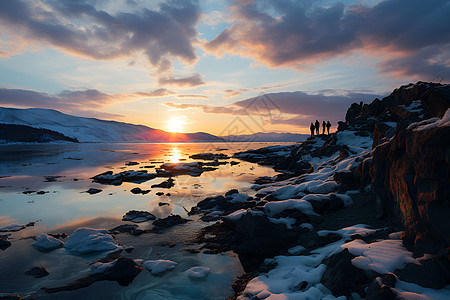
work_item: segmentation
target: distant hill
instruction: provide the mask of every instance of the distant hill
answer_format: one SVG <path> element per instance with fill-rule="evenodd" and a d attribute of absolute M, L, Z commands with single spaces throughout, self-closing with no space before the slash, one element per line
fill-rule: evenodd
<path fill-rule="evenodd" d="M 42 143 L 57 142 L 62 141 L 69 142 L 78 143 L 78 140 L 68 137 L 58 132 L 53 131 L 48 129 L 39 129 L 24 125 L 4 124 L 0 124 L 0 143 L 19 142 L 33 142 Z"/>
<path fill-rule="evenodd" d="M 9 124 L 24 125 L 32 127 L 52 130 L 60 133 L 68 137 L 76 139 L 80 142 L 189 142 L 212 141 L 220 141 L 220 138 L 210 134 L 202 132 L 192 133 L 171 133 L 141 125 L 137 125 L 113 121 L 108 121 L 92 118 L 79 117 L 65 114 L 55 110 L 49 109 L 32 108 L 28 109 L 4 108 L 0 108 L 0 123 Z"/>
<path fill-rule="evenodd" d="M 219 137 L 214 135 L 203 132 L 191 133 L 174 133 L 152 128 L 142 125 L 137 125 L 114 121 L 109 121 L 93 118 L 78 117 L 62 113 L 56 110 L 36 108 L 22 109 L 0 107 L 0 123 L 4 124 L 23 125 L 39 129 L 45 129 L 53 131 L 71 139 L 75 139 L 80 142 L 221 142 L 225 141 L 230 142 L 293 142 L 304 141 L 308 135 L 285 133 L 265 133 L 261 132 L 249 135 L 235 135 Z M 14 141 L 14 133 L 9 133 L 8 141 Z M 15 141 L 19 141 L 20 137 L 18 135 Z"/>

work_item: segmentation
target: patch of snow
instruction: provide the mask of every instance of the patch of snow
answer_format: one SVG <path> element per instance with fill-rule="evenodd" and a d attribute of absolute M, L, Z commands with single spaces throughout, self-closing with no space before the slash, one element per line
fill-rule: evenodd
<path fill-rule="evenodd" d="M 433 299 L 434 300 L 445 300 L 450 299 L 450 285 L 446 285 L 444 288 L 437 290 L 438 289 L 425 288 L 421 286 L 415 284 L 402 281 L 397 278 L 397 279 L 394 291 L 399 297 L 399 299 L 410 299 L 414 300 L 416 299 L 425 300 L 423 299 L 429 300 Z"/>
<path fill-rule="evenodd" d="M 83 254 L 94 252 L 103 251 L 112 251 L 120 248 L 106 229 L 79 228 L 69 237 L 68 241 L 67 241 L 63 247 L 72 252 L 77 252 Z"/>
<path fill-rule="evenodd" d="M 353 265 L 361 269 L 367 269 L 372 270 L 381 274 L 393 272 L 397 269 L 403 268 L 406 263 L 417 263 L 418 261 L 413 258 L 413 254 L 405 249 L 401 240 L 381 240 L 381 241 L 368 244 L 361 240 L 357 239 L 343 245 L 342 247 L 348 249 L 351 254 L 357 256 L 352 261 Z"/>
<path fill-rule="evenodd" d="M 343 201 L 345 206 L 347 207 L 351 205 L 352 203 L 353 205 L 353 201 L 351 197 L 346 194 L 342 194 L 336 193 L 335 195 Z"/>
<path fill-rule="evenodd" d="M 63 246 L 64 243 L 57 239 L 53 237 L 43 233 L 36 237 L 36 242 L 32 243 L 32 246 L 42 249 L 49 250 L 58 248 Z"/>
<path fill-rule="evenodd" d="M 167 271 L 172 270 L 176 267 L 177 263 L 169 260 L 148 260 L 150 261 L 145 261 L 143 264 L 151 273 L 155 275 L 163 273 Z"/>
<path fill-rule="evenodd" d="M 426 130 L 437 127 L 443 127 L 450 126 L 450 109 L 447 109 L 446 112 L 442 118 L 443 119 L 437 118 L 433 118 L 419 122 L 413 123 L 408 126 L 407 129 L 412 129 L 415 131 L 421 131 Z"/>
<path fill-rule="evenodd" d="M 313 228 L 312 224 L 308 223 L 303 223 L 299 226 L 302 228 L 305 228 L 310 230 L 311 232 L 313 229 Z"/>
<path fill-rule="evenodd" d="M 402 231 L 398 231 L 400 232 L 397 232 L 389 234 L 389 238 L 392 239 L 400 239 L 401 236 L 403 232 Z"/>
<path fill-rule="evenodd" d="M 306 248 L 300 245 L 298 245 L 293 247 L 289 249 L 288 248 L 288 253 L 295 255 L 299 254 L 305 250 L 306 250 Z"/>
<path fill-rule="evenodd" d="M 224 217 L 224 219 L 226 219 L 234 222 L 235 221 L 239 220 L 241 217 L 247 213 L 247 210 L 245 209 L 240 209 Z"/>
<path fill-rule="evenodd" d="M 238 203 L 245 202 L 251 197 L 246 194 L 242 193 L 236 193 L 229 196 L 232 199 L 227 202 L 234 203 Z"/>
<path fill-rule="evenodd" d="M 191 278 L 200 279 L 206 278 L 209 274 L 210 272 L 210 268 L 201 266 L 196 266 L 198 267 L 193 267 L 189 269 L 186 271 L 187 275 Z"/>
<path fill-rule="evenodd" d="M 103 273 L 107 270 L 112 267 L 117 263 L 117 259 L 108 263 L 104 263 L 98 262 L 95 263 L 90 266 L 90 273 L 93 274 Z"/>
<path fill-rule="evenodd" d="M 410 105 L 406 107 L 402 105 L 400 105 L 400 107 L 407 111 L 415 113 L 422 112 L 423 110 L 421 100 L 415 100 L 417 101 L 413 101 Z"/>
<path fill-rule="evenodd" d="M 290 199 L 288 200 L 278 201 L 266 203 L 263 207 L 267 214 L 272 217 L 275 216 L 288 209 L 294 209 L 299 210 L 306 214 L 314 215 L 318 215 L 314 212 L 312 205 L 307 201 L 299 199 Z"/>

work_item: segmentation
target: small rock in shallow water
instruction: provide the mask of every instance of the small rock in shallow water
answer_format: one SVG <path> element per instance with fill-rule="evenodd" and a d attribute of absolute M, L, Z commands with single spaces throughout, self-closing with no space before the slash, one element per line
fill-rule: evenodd
<path fill-rule="evenodd" d="M 151 220 L 155 220 L 157 218 L 152 214 L 151 213 L 144 211 L 140 211 L 132 210 L 128 212 L 123 216 L 122 221 L 131 221 L 137 223 L 143 222 Z"/>
<path fill-rule="evenodd" d="M 157 196 L 161 196 L 165 194 L 162 192 L 157 192 L 156 194 Z"/>
<path fill-rule="evenodd" d="M 39 278 L 44 277 L 48 275 L 49 275 L 49 273 L 47 269 L 43 267 L 34 267 L 27 270 L 24 273 L 24 274 L 30 276 L 34 276 L 32 277 Z"/>
<path fill-rule="evenodd" d="M 2 250 L 6 250 L 7 248 L 11 246 L 11 242 L 9 241 L 8 240 L 8 236 L 6 235 L 0 235 L 0 249 Z"/>
<path fill-rule="evenodd" d="M 172 270 L 176 267 L 177 263 L 169 260 L 150 260 L 143 263 L 146 268 L 154 275 L 161 274 L 167 271 Z"/>
<path fill-rule="evenodd" d="M 160 202 L 159 201 L 158 206 L 164 206 L 165 205 L 169 206 L 171 204 L 167 203 Z"/>
<path fill-rule="evenodd" d="M 158 184 L 152 185 L 151 188 L 167 188 L 169 189 L 175 185 L 174 183 L 174 179 L 170 178 Z"/>
<path fill-rule="evenodd" d="M 153 225 L 157 227 L 171 227 L 179 224 L 183 224 L 188 222 L 190 220 L 185 219 L 178 215 L 172 215 L 165 218 L 159 219 L 153 222 Z"/>
<path fill-rule="evenodd" d="M 85 192 L 90 194 L 91 195 L 99 193 L 102 191 L 101 189 L 91 188 L 86 191 Z"/>

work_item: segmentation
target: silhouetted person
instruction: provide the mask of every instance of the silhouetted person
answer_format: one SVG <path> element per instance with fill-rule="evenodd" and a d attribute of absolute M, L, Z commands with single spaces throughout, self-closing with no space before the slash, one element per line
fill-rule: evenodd
<path fill-rule="evenodd" d="M 322 133 L 324 136 L 325 132 L 325 129 L 326 125 L 325 121 L 323 121 L 322 126 L 323 131 Z"/>
<path fill-rule="evenodd" d="M 331 124 L 328 120 L 326 125 L 328 134 L 329 136 L 330 132 Z M 325 122 L 324 123 L 325 125 Z"/>
<path fill-rule="evenodd" d="M 313 123 L 311 123 L 310 127 L 311 137 L 315 136 L 314 135 L 314 133 L 315 127 Z"/>
<path fill-rule="evenodd" d="M 316 135 L 319 135 L 320 124 L 318 120 L 316 120 L 315 123 Z"/>

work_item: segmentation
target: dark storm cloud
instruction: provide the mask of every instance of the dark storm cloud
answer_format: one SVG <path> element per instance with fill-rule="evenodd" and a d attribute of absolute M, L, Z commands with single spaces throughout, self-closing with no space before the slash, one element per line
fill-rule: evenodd
<path fill-rule="evenodd" d="M 245 2 L 235 1 L 231 8 L 234 13 L 234 24 L 224 30 L 213 39 L 205 44 L 206 50 L 219 55 L 230 52 L 255 59 L 272 67 L 293 66 L 300 69 L 315 63 L 319 63 L 334 57 L 347 55 L 353 51 L 361 50 L 382 60 L 379 66 L 381 71 L 403 74 L 413 73 L 418 75 L 435 76 L 437 72 L 449 72 L 450 22 L 450 0 L 385 0 L 372 7 L 357 4 L 346 6 L 341 3 L 329 3 L 325 7 L 317 1 L 288 1 L 262 0 Z"/>
<path fill-rule="evenodd" d="M 42 0 L 38 1 L 16 0 L 1 0 L 0 5 L 0 24 L 16 35 L 23 36 L 27 39 L 35 41 L 44 41 L 67 52 L 95 59 L 111 59 L 131 55 L 137 52 L 144 53 L 152 65 L 164 70 L 170 68 L 170 58 L 177 58 L 189 63 L 194 62 L 197 58 L 193 44 L 197 34 L 195 27 L 200 15 L 198 4 L 190 1 L 175 0 L 160 4 L 157 10 L 153 10 L 142 7 L 135 7 L 133 12 L 126 12 L 110 13 L 100 8 L 105 1 L 96 1 Z"/>

